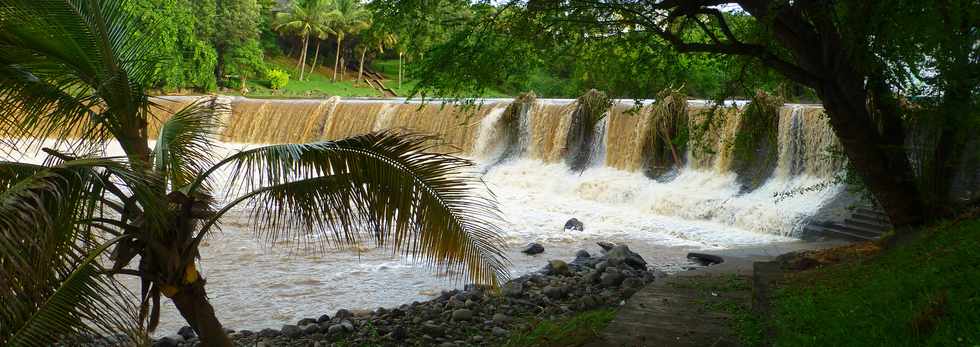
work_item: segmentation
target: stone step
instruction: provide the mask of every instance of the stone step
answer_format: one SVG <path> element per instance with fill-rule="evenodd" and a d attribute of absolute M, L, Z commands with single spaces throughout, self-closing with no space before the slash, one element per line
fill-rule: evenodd
<path fill-rule="evenodd" d="M 874 238 L 879 238 L 883 234 L 883 230 L 863 227 L 851 224 L 835 224 L 833 227 L 839 230 L 845 231 L 851 233 L 868 236 Z"/>
<path fill-rule="evenodd" d="M 806 227 L 806 231 L 811 234 L 824 236 L 824 237 L 856 241 L 869 241 L 877 239 L 871 236 L 838 229 L 837 228 L 814 225 Z"/>
<path fill-rule="evenodd" d="M 886 216 L 875 214 L 870 214 L 861 212 L 857 212 L 853 214 L 852 213 L 851 218 L 854 219 L 868 221 L 870 222 L 885 223 L 890 225 L 890 221 Z"/>
<path fill-rule="evenodd" d="M 846 218 L 844 222 L 845 224 L 858 226 L 872 230 L 876 230 L 884 232 L 889 230 L 893 227 L 888 223 L 877 221 L 864 219 Z"/>

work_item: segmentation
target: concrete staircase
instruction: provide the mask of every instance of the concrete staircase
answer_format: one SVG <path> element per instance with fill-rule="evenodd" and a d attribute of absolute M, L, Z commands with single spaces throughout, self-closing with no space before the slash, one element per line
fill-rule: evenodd
<path fill-rule="evenodd" d="M 841 222 L 826 222 L 816 221 L 805 227 L 804 232 L 805 238 L 810 239 L 842 239 L 852 241 L 865 241 L 876 240 L 880 238 L 882 234 L 892 229 L 892 226 L 889 221 L 887 216 L 879 209 L 868 206 L 863 206 L 854 209 L 848 217 Z"/>

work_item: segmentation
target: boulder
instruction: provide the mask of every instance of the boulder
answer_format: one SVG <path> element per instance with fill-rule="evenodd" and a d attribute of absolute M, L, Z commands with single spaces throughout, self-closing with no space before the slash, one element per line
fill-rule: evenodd
<path fill-rule="evenodd" d="M 633 252 L 625 245 L 617 245 L 607 252 L 607 260 L 610 265 L 615 266 L 627 265 L 635 269 L 645 271 L 647 268 L 647 264 L 643 258 L 640 255 Z"/>
<path fill-rule="evenodd" d="M 333 324 L 332 326 L 331 324 L 327 330 L 328 334 L 334 335 L 344 333 L 345 331 L 344 327 L 340 324 Z"/>
<path fill-rule="evenodd" d="M 597 245 L 601 247 L 604 252 L 606 252 L 610 250 L 616 246 L 614 243 L 604 241 L 601 241 L 597 242 Z"/>
<path fill-rule="evenodd" d="M 583 258 L 590 258 L 591 256 L 589 252 L 583 249 L 579 250 L 578 250 L 575 255 L 576 259 Z"/>
<path fill-rule="evenodd" d="M 317 323 L 321 323 L 326 322 L 330 320 L 330 317 L 326 314 L 324 314 L 318 317 L 320 318 L 317 319 Z"/>
<path fill-rule="evenodd" d="M 502 288 L 502 294 L 508 297 L 519 297 L 523 294 L 524 290 L 524 283 L 516 281 L 512 281 L 505 284 Z"/>
<path fill-rule="evenodd" d="M 431 321 L 426 321 L 428 322 L 423 323 L 421 327 L 422 332 L 433 337 L 442 337 L 445 333 L 445 328 L 442 326 L 435 323 Z"/>
<path fill-rule="evenodd" d="M 686 255 L 687 259 L 691 260 L 703 266 L 708 266 L 718 264 L 724 262 L 723 258 L 719 256 L 701 253 L 690 252 Z"/>
<path fill-rule="evenodd" d="M 644 286 L 644 282 L 642 279 L 638 278 L 630 277 L 632 278 L 627 278 L 622 282 L 622 286 L 625 288 L 638 289 Z"/>
<path fill-rule="evenodd" d="M 339 309 L 335 314 L 334 319 L 341 320 L 351 318 L 353 317 L 353 313 L 348 310 L 344 309 Z"/>
<path fill-rule="evenodd" d="M 591 271 L 589 272 L 583 276 L 583 280 L 587 283 L 595 283 L 599 282 L 602 273 L 599 271 Z"/>
<path fill-rule="evenodd" d="M 178 330 L 177 335 L 179 335 L 185 339 L 186 340 L 196 337 L 196 333 L 192 328 L 188 326 L 183 326 L 185 327 L 182 327 Z"/>
<path fill-rule="evenodd" d="M 406 330 L 403 326 L 399 325 L 398 325 L 393 328 L 393 330 L 387 335 L 393 339 L 393 340 L 398 341 L 402 340 L 406 338 L 408 334 Z"/>
<path fill-rule="evenodd" d="M 275 337 L 281 334 L 278 330 L 277 330 L 269 328 L 265 328 L 258 332 L 258 337 Z"/>
<path fill-rule="evenodd" d="M 621 274 L 618 270 L 612 270 L 611 268 L 606 270 L 600 277 L 600 282 L 602 286 L 607 287 L 615 287 L 620 285 L 624 280 L 625 276 Z"/>
<path fill-rule="evenodd" d="M 302 326 L 314 323 L 316 323 L 316 319 L 310 318 L 304 318 L 300 320 L 299 320 L 297 324 L 295 325 L 299 326 Z"/>
<path fill-rule="evenodd" d="M 296 338 L 302 335 L 302 331 L 298 326 L 294 325 L 283 325 L 283 326 L 280 330 L 283 335 L 290 338 Z"/>
<path fill-rule="evenodd" d="M 500 325 L 506 324 L 506 323 L 510 322 L 511 318 L 508 316 L 504 314 L 500 313 L 497 313 L 492 316 L 492 319 L 493 323 Z"/>
<path fill-rule="evenodd" d="M 558 286 L 546 286 L 542 291 L 546 296 L 552 299 L 560 299 L 565 297 L 567 293 L 566 288 Z"/>
<path fill-rule="evenodd" d="M 537 243 L 529 243 L 521 252 L 526 254 L 529 255 L 533 255 L 543 253 L 545 250 L 543 246 L 541 244 Z"/>
<path fill-rule="evenodd" d="M 320 326 L 315 323 L 312 323 L 300 326 L 300 330 L 302 331 L 303 335 L 309 335 L 314 334 L 320 332 Z"/>
<path fill-rule="evenodd" d="M 584 224 L 580 221 L 575 218 L 571 218 L 566 222 L 564 226 L 564 230 L 569 231 L 584 231 Z"/>
<path fill-rule="evenodd" d="M 546 269 L 549 275 L 567 275 L 571 272 L 568 264 L 561 260 L 550 260 Z"/>
<path fill-rule="evenodd" d="M 455 321 L 467 321 L 472 319 L 474 315 L 472 311 L 468 309 L 457 309 L 452 312 L 452 319 Z"/>
<path fill-rule="evenodd" d="M 495 336 L 502 337 L 509 335 L 509 331 L 505 329 L 498 327 L 494 327 L 492 330 L 492 334 Z"/>

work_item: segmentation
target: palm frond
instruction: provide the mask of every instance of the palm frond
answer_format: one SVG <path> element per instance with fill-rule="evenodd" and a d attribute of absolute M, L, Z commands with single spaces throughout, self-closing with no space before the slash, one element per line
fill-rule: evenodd
<path fill-rule="evenodd" d="M 477 282 L 495 285 L 507 277 L 506 269 L 509 264 L 503 254 L 499 212 L 494 199 L 476 177 L 459 173 L 474 167 L 472 162 L 450 155 L 429 153 L 426 143 L 431 137 L 383 132 L 364 135 L 333 142 L 275 145 L 240 152 L 224 160 L 199 178 L 199 182 L 223 166 L 230 169 L 228 192 L 237 198 L 207 223 L 208 227 L 236 204 L 246 203 L 252 211 L 252 224 L 257 235 L 267 241 L 292 240 L 301 245 L 358 245 L 369 239 L 426 265 L 449 271 L 454 279 L 465 274 Z M 198 241 L 208 229 L 204 227 Z"/>
<path fill-rule="evenodd" d="M 138 29 L 136 20 L 124 12 L 120 1 L 79 0 L 75 1 L 51 0 L 0 0 L 0 104 L 7 114 L 0 126 L 0 135 L 13 139 L 13 146 L 36 145 L 45 138 L 78 139 L 78 144 L 107 141 L 106 131 L 119 137 L 127 129 L 139 129 L 145 126 L 148 102 L 144 87 L 156 72 L 157 61 L 153 40 L 135 40 L 132 35 L 146 29 Z"/>
<path fill-rule="evenodd" d="M 127 334 L 132 341 L 140 341 L 144 335 L 140 330 L 132 300 L 133 295 L 112 278 L 102 275 L 97 260 L 103 252 L 124 236 L 107 241 L 91 234 L 86 223 L 97 211 L 91 207 L 92 194 L 102 177 L 92 170 L 94 162 L 51 167 L 16 163 L 0 163 L 0 183 L 3 189 L 0 193 L 0 301 L 4 302 L 0 314 L 4 324 L 0 325 L 0 344 L 16 346 L 45 346 L 65 338 L 85 334 Z"/>
<path fill-rule="evenodd" d="M 162 125 L 154 150 L 154 169 L 160 176 L 165 178 L 175 190 L 188 184 L 196 177 L 214 164 L 212 160 L 215 147 L 214 140 L 218 134 L 220 123 L 218 108 L 226 107 L 216 102 L 216 98 L 200 99 L 175 113 Z"/>

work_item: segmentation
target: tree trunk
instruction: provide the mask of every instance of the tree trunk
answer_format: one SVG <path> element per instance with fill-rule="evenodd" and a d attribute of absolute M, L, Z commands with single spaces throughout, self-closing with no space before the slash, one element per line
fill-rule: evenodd
<path fill-rule="evenodd" d="M 319 39 L 318 38 L 315 50 L 314 59 L 310 69 L 309 75 L 312 75 L 315 69 L 315 68 L 319 54 L 320 43 L 321 43 Z"/>
<path fill-rule="evenodd" d="M 919 192 L 914 182 L 910 180 L 911 166 L 903 152 L 890 158 L 887 151 L 896 149 L 883 148 L 882 144 L 896 141 L 881 138 L 863 102 L 865 98 L 854 95 L 850 97 L 851 101 L 829 82 L 818 91 L 833 129 L 841 143 L 850 163 L 861 177 L 867 187 L 877 199 L 894 226 L 898 228 L 918 225 L 924 222 L 924 209 Z M 857 104 L 857 100 L 863 101 Z"/>
<path fill-rule="evenodd" d="M 232 342 L 226 333 L 215 315 L 214 310 L 207 298 L 207 295 L 204 287 L 205 281 L 201 279 L 192 284 L 183 287 L 171 299 L 181 314 L 200 339 L 202 346 L 209 346 L 228 347 L 232 346 Z"/>
<path fill-rule="evenodd" d="M 360 59 L 359 70 L 357 80 L 359 82 L 362 80 L 364 64 L 366 53 L 367 48 L 363 48 L 362 50 L 362 54 Z"/>
<path fill-rule="evenodd" d="M 398 88 L 401 89 L 402 87 L 402 67 L 403 53 L 399 51 L 399 56 L 398 75 Z"/>
<path fill-rule="evenodd" d="M 334 82 L 336 82 L 337 78 L 337 74 L 339 66 L 341 48 L 342 40 L 342 35 L 338 35 L 337 40 L 337 45 L 334 70 L 332 80 Z"/>
<path fill-rule="evenodd" d="M 344 57 L 341 57 L 340 65 L 341 73 L 341 80 L 344 80 L 346 75 L 346 69 L 347 71 L 346 65 L 347 67 L 346 62 Z"/>
<path fill-rule="evenodd" d="M 308 51 L 308 35 L 304 35 L 303 40 L 302 56 L 300 59 L 300 64 L 299 73 L 300 71 L 299 81 L 302 81 L 304 76 L 305 66 L 305 62 Z"/>

